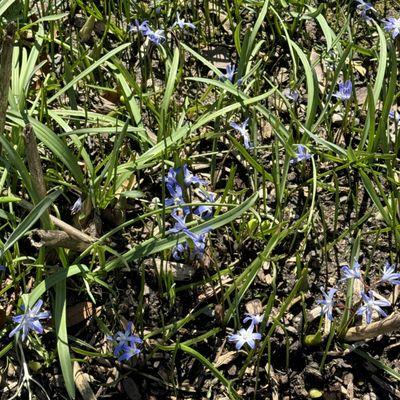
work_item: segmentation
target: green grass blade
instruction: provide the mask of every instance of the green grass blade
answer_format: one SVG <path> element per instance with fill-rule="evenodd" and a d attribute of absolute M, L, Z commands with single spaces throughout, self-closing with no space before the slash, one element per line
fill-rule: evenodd
<path fill-rule="evenodd" d="M 51 275 L 37 285 L 32 291 L 29 295 L 29 302 L 28 300 L 29 307 L 32 307 L 46 291 L 53 287 L 60 282 L 70 277 L 83 273 L 89 272 L 88 268 L 85 265 L 80 264 L 76 265 L 73 265 L 67 268 L 61 270 Z"/>
<path fill-rule="evenodd" d="M 4 14 L 7 9 L 15 2 L 17 1 L 15 0 L 1 0 L 0 3 L 0 16 Z"/>
<path fill-rule="evenodd" d="M 146 257 L 152 254 L 171 248 L 178 243 L 184 241 L 187 237 L 184 235 L 173 235 L 163 239 L 152 238 L 133 248 L 121 256 L 123 260 L 127 263 L 142 257 Z M 258 194 L 255 193 L 241 204 L 223 214 L 219 215 L 210 221 L 202 223 L 190 230 L 193 233 L 198 234 L 206 229 L 214 230 L 231 222 L 238 218 L 252 206 L 258 198 Z M 109 261 L 104 268 L 108 272 L 118 267 L 122 262 L 120 258 Z"/>
<path fill-rule="evenodd" d="M 101 65 L 106 61 L 118 53 L 130 46 L 130 43 L 125 43 L 116 48 L 111 51 L 106 53 L 106 54 L 83 71 L 78 75 L 70 82 L 49 99 L 48 98 L 47 104 L 49 104 L 55 100 L 81 80 Z"/>
<path fill-rule="evenodd" d="M 84 176 L 76 158 L 62 139 L 61 139 L 51 130 L 46 126 L 33 118 L 29 118 L 29 122 L 31 123 L 36 135 L 43 143 L 47 147 L 53 152 L 55 156 L 59 158 L 66 167 L 67 167 L 78 184 L 83 187 L 84 183 Z"/>
<path fill-rule="evenodd" d="M 43 214 L 47 209 L 57 198 L 61 193 L 61 191 L 57 190 L 48 195 L 37 204 L 30 212 L 27 216 L 18 226 L 12 233 L 5 243 L 3 248 L 0 249 L 3 254 L 21 238 L 33 225 Z"/>

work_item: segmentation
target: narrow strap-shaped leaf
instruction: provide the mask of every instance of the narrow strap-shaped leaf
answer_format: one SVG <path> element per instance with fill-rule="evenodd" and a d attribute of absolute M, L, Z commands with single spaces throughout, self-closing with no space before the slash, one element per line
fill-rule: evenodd
<path fill-rule="evenodd" d="M 29 118 L 29 120 L 32 125 L 36 135 L 43 143 L 47 147 L 53 152 L 56 157 L 60 159 L 63 164 L 67 167 L 79 185 L 82 186 L 84 185 L 84 176 L 79 166 L 78 161 L 74 155 L 69 149 L 62 139 L 61 139 L 51 130 L 43 124 L 33 118 Z"/>
<path fill-rule="evenodd" d="M 47 104 L 49 104 L 55 100 L 70 88 L 74 86 L 75 84 L 93 71 L 107 60 L 128 47 L 131 43 L 125 43 L 111 51 L 106 53 L 105 55 L 95 62 L 89 67 L 83 71 L 78 75 L 70 82 L 49 99 L 47 100 Z"/>
<path fill-rule="evenodd" d="M 10 236 L 4 245 L 3 249 L 0 250 L 3 254 L 6 251 L 22 237 L 42 215 L 47 209 L 56 199 L 62 192 L 58 190 L 51 193 L 39 202 L 30 212 L 27 216 L 18 226 Z"/>
<path fill-rule="evenodd" d="M 53 287 L 58 283 L 68 278 L 79 274 L 84 273 L 89 271 L 86 266 L 81 264 L 77 264 L 61 270 L 51 275 L 37 285 L 32 291 L 29 295 L 29 301 L 28 303 L 29 307 L 32 307 L 46 291 Z"/>
<path fill-rule="evenodd" d="M 119 258 L 111 260 L 106 264 L 105 269 L 108 272 L 118 267 L 123 262 L 128 263 L 139 258 L 145 257 L 170 248 L 186 239 L 184 235 L 172 235 L 163 239 L 157 238 L 152 238 L 128 251 Z M 216 229 L 229 223 L 238 218 L 254 204 L 258 197 L 258 193 L 255 193 L 245 201 L 236 207 L 223 214 L 219 215 L 210 221 L 205 222 L 191 229 L 191 233 L 199 234 L 203 231 Z"/>

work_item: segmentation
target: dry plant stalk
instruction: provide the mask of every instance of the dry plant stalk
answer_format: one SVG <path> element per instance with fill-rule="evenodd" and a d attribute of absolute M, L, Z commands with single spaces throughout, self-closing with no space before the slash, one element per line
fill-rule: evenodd
<path fill-rule="evenodd" d="M 14 22 L 12 22 L 7 25 L 6 30 L 6 34 L 3 40 L 1 48 L 0 57 L 0 89 L 1 87 L 0 96 L 0 135 L 3 134 L 5 125 L 7 108 L 8 106 L 8 96 L 10 84 L 12 68 L 12 58 L 14 38 L 16 29 L 16 26 Z M 1 143 L 0 145 L 0 153 L 1 151 Z"/>
<path fill-rule="evenodd" d="M 85 250 L 90 246 L 90 242 L 85 242 L 81 240 L 75 238 L 70 235 L 66 232 L 58 230 L 50 230 L 36 229 L 31 232 L 30 237 L 30 241 L 33 246 L 37 248 L 46 247 L 51 248 L 55 248 L 62 247 L 81 252 Z"/>
<path fill-rule="evenodd" d="M 29 169 L 32 179 L 32 181 L 39 196 L 41 200 L 47 195 L 47 191 L 43 174 L 42 167 L 37 145 L 36 137 L 30 124 L 27 124 L 24 128 L 24 134 L 27 160 Z"/>
<path fill-rule="evenodd" d="M 63 221 L 54 216 L 50 215 L 50 219 L 53 224 L 60 229 L 67 233 L 72 237 L 81 241 L 92 244 L 96 241 L 96 239 L 86 234 L 78 229 Z M 33 210 L 33 205 L 26 200 L 22 200 L 16 204 L 25 209 L 29 210 Z"/>
<path fill-rule="evenodd" d="M 400 329 L 400 313 L 395 312 L 387 317 L 379 321 L 372 323 L 364 325 L 353 327 L 348 330 L 345 336 L 345 341 L 352 342 L 358 341 L 362 341 L 374 338 L 382 334 L 386 334 Z"/>

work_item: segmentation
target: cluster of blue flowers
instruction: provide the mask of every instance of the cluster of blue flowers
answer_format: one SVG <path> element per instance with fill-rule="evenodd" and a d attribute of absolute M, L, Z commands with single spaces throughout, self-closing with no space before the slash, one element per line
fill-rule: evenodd
<path fill-rule="evenodd" d="M 114 352 L 114 356 L 118 358 L 118 361 L 126 361 L 130 359 L 134 356 L 140 355 L 141 351 L 137 346 L 138 344 L 142 344 L 143 340 L 139 337 L 132 334 L 132 329 L 133 323 L 129 322 L 126 327 L 125 331 L 118 331 L 113 338 L 112 336 L 107 337 L 115 344 Z"/>
<path fill-rule="evenodd" d="M 151 29 L 147 20 L 146 20 L 141 23 L 137 20 L 135 20 L 134 24 L 130 24 L 129 29 L 130 32 L 138 32 L 149 39 L 152 42 L 157 45 L 164 43 L 166 39 L 165 32 L 163 29 L 159 29 L 155 30 Z M 171 29 L 178 27 L 181 29 L 185 29 L 187 27 L 192 29 L 196 29 L 195 25 L 190 22 L 185 22 L 185 20 L 180 18 L 179 12 L 177 14 L 177 19 L 172 26 Z"/>
<path fill-rule="evenodd" d="M 228 337 L 228 341 L 235 342 L 235 346 L 237 350 L 241 349 L 245 343 L 252 349 L 256 348 L 255 347 L 255 340 L 261 340 L 261 334 L 257 332 L 254 332 L 254 328 L 259 325 L 262 321 L 265 315 L 253 314 L 245 313 L 246 317 L 243 319 L 243 323 L 246 323 L 250 321 L 250 326 L 246 329 L 242 328 L 235 334 L 233 334 Z"/>
<path fill-rule="evenodd" d="M 389 17 L 389 18 L 381 20 L 384 24 L 384 29 L 392 34 L 392 38 L 395 39 L 399 35 L 400 31 L 400 18 Z M 357 4 L 357 9 L 360 13 L 361 17 L 366 21 L 370 21 L 372 18 L 368 15 L 372 12 L 377 12 L 375 8 L 372 5 L 372 4 L 363 0 L 356 0 Z"/>
<path fill-rule="evenodd" d="M 157 45 L 158 45 L 162 44 L 165 40 L 165 31 L 162 29 L 153 30 L 150 28 L 147 20 L 141 23 L 140 24 L 138 20 L 135 20 L 135 23 L 130 26 L 130 31 L 133 32 L 138 32 L 149 39 L 149 40 Z"/>
<path fill-rule="evenodd" d="M 355 260 L 354 264 L 350 268 L 348 265 L 341 267 L 342 274 L 341 283 L 350 279 L 355 279 L 360 281 L 364 285 L 364 289 L 361 293 L 361 299 L 363 303 L 356 311 L 357 315 L 365 315 L 367 324 L 371 323 L 373 310 L 385 318 L 388 314 L 380 307 L 390 307 L 391 303 L 384 299 L 376 300 L 377 294 L 368 285 L 368 292 L 365 291 L 366 286 L 363 279 L 359 263 Z M 316 301 L 321 307 L 321 315 L 325 315 L 331 322 L 334 318 L 333 313 L 335 303 L 334 300 L 334 296 L 338 289 L 336 288 L 330 288 L 327 294 L 322 288 L 323 299 Z M 400 273 L 395 272 L 396 267 L 386 262 L 383 269 L 383 273 L 380 279 L 376 282 L 375 286 L 386 283 L 394 285 L 400 285 Z"/>
<path fill-rule="evenodd" d="M 190 231 L 185 220 L 195 217 L 207 220 L 213 216 L 213 207 L 211 204 L 215 202 L 216 197 L 215 193 L 206 191 L 203 186 L 208 184 L 208 182 L 192 174 L 185 163 L 182 168 L 170 168 L 168 173 L 165 179 L 167 188 L 171 197 L 165 200 L 165 206 L 176 206 L 171 214 L 175 221 L 173 228 L 169 229 L 168 233 L 178 233 L 183 232 L 186 236 L 188 240 L 184 243 L 178 243 L 173 250 L 172 254 L 174 259 L 178 261 L 189 258 L 191 260 L 202 257 L 206 247 L 206 241 L 209 230 L 204 230 L 197 234 Z M 193 185 L 198 185 L 199 187 L 197 194 L 202 201 L 209 204 L 197 206 L 192 213 L 192 208 L 186 205 L 185 196 L 188 195 L 187 191 Z"/>

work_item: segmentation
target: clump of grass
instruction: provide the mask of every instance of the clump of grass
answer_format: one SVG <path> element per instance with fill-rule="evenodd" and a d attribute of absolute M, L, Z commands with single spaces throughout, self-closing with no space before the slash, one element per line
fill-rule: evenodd
<path fill-rule="evenodd" d="M 399 376 L 387 354 L 379 353 L 370 339 L 382 334 L 395 341 L 398 321 L 395 311 L 388 316 L 380 307 L 396 308 L 398 276 L 396 268 L 400 238 L 398 101 L 397 68 L 399 21 L 396 9 L 359 1 L 343 5 L 288 1 L 269 2 L 172 1 L 39 2 L 0 0 L 1 35 L 0 154 L 0 357 L 13 365 L 21 379 L 7 381 L 7 396 L 58 396 L 56 386 L 45 379 L 60 368 L 63 379 L 62 396 L 76 397 L 76 386 L 84 398 L 94 388 L 108 397 L 136 385 L 144 396 L 230 398 L 267 398 L 277 394 L 303 396 L 332 391 L 332 347 L 344 359 L 349 350 L 376 366 L 383 379 L 375 380 L 393 392 Z M 54 240 L 29 240 L 39 232 L 63 231 L 71 243 Z M 276 387 L 277 374 L 289 376 L 294 370 L 301 383 Z M 96 376 L 97 383 L 75 378 L 73 364 Z M 359 340 L 367 344 L 363 351 L 345 344 L 361 329 Z M 316 363 L 326 382 L 310 379 L 309 367 Z M 349 278 L 346 291 L 338 290 L 344 263 L 344 278 Z M 118 372 L 113 382 L 102 378 L 115 366 Z M 45 324 L 41 305 L 51 312 L 51 322 Z M 381 289 L 378 300 L 370 289 L 379 284 Z M 362 275 L 354 261 L 365 264 Z M 366 389 L 357 385 L 357 395 L 362 396 Z M 377 322 L 375 311 L 387 318 Z M 355 363 L 353 374 L 361 374 Z"/>

